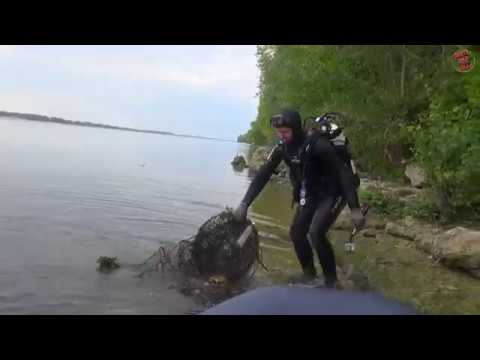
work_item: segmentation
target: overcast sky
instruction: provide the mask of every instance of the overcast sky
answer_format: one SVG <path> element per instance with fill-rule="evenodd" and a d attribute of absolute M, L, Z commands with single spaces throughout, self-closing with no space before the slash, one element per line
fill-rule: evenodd
<path fill-rule="evenodd" d="M 0 45 L 0 110 L 55 116 L 77 121 L 86 121 L 139 128 L 169 131 L 179 133 L 233 139 L 246 131 L 256 115 L 258 100 L 256 96 L 259 72 L 256 67 L 255 46 L 238 46 L 234 45 L 216 46 L 207 45 L 181 46 L 22 46 Z"/>

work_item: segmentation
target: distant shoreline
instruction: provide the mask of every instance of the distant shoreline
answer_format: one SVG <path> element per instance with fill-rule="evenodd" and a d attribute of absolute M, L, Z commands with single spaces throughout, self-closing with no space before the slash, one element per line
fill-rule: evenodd
<path fill-rule="evenodd" d="M 155 134 L 199 139 L 220 141 L 229 142 L 236 142 L 231 140 L 222 139 L 191 135 L 177 134 L 170 132 L 151 130 L 138 129 L 123 127 L 114 126 L 106 124 L 100 124 L 88 122 L 73 121 L 60 118 L 56 117 L 51 117 L 35 114 L 18 113 L 12 112 L 0 111 L 0 117 L 25 120 L 32 121 L 54 123 L 66 125 L 87 127 L 134 132 Z"/>

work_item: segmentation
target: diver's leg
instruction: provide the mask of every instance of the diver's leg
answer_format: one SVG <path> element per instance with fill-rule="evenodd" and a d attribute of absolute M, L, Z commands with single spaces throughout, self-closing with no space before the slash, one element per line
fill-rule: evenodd
<path fill-rule="evenodd" d="M 293 243 L 296 254 L 302 268 L 304 275 L 309 278 L 312 278 L 316 276 L 316 270 L 314 264 L 314 258 L 311 245 L 307 239 L 307 233 L 315 211 L 315 207 L 309 206 L 298 206 L 290 228 L 290 236 Z"/>
<path fill-rule="evenodd" d="M 338 280 L 337 276 L 335 255 L 331 244 L 327 237 L 327 233 L 331 225 L 333 224 L 345 205 L 343 199 L 335 197 L 329 196 L 320 200 L 318 204 L 309 228 L 307 236 L 312 245 L 316 250 L 325 279 L 325 285 L 328 287 L 334 287 Z"/>
<path fill-rule="evenodd" d="M 331 209 L 330 214 L 328 218 L 328 220 L 326 224 L 327 230 L 328 231 L 335 222 L 340 214 L 346 206 L 346 202 L 344 198 L 340 196 L 335 199 L 335 203 Z"/>

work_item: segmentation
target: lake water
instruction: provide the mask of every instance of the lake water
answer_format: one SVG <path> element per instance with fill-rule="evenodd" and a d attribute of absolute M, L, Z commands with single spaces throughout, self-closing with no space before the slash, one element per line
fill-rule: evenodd
<path fill-rule="evenodd" d="M 236 154 L 248 151 L 248 146 L 235 143 L 79 127 L 0 118 L 0 314 L 185 314 L 195 307 L 193 300 L 168 287 L 171 283 L 158 272 L 138 279 L 135 270 L 127 266 L 107 275 L 96 271 L 96 259 L 101 256 L 116 256 L 122 264 L 140 264 L 164 243 L 176 242 L 194 235 L 202 223 L 228 206 L 233 207 L 240 201 L 250 182 L 246 172 L 240 173 L 233 171 L 230 162 Z M 367 275 L 372 287 L 391 297 L 413 304 L 430 313 L 451 314 L 479 314 L 480 282 L 462 273 L 452 271 L 430 260 L 429 255 L 418 251 L 411 242 L 379 233 L 377 239 L 357 238 L 357 253 L 348 256 L 344 255 L 343 246 L 348 234 L 334 231 L 331 236 L 339 264 L 354 264 L 356 269 Z M 289 187 L 271 181 L 252 205 L 250 214 L 260 232 L 265 263 L 272 269 L 279 269 L 268 274 L 257 272 L 257 280 L 282 282 L 300 270 L 288 237 L 288 227 L 292 216 Z"/>
<path fill-rule="evenodd" d="M 124 270 L 107 275 L 96 272 L 96 259 L 100 256 L 117 256 L 122 263 L 139 263 L 146 259 L 164 242 L 178 241 L 194 234 L 202 223 L 228 206 L 236 206 L 249 184 L 247 174 L 233 172 L 229 161 L 238 153 L 246 151 L 246 146 L 236 143 L 69 126 L 0 118 L 0 314 L 170 314 L 185 313 L 192 305 L 191 300 L 159 283 L 158 279 L 137 279 L 132 272 Z"/>

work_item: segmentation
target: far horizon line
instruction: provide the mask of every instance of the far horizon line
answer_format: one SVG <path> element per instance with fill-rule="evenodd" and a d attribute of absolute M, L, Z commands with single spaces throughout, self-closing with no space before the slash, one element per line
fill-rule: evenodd
<path fill-rule="evenodd" d="M 93 127 L 115 130 L 136 132 L 157 134 L 160 135 L 166 135 L 180 137 L 185 137 L 228 142 L 238 142 L 237 140 L 208 137 L 199 135 L 181 134 L 166 131 L 158 130 L 141 129 L 125 127 L 107 124 L 95 123 L 84 121 L 75 121 L 53 116 L 41 115 L 40 114 L 26 113 L 11 112 L 0 110 L 0 117 L 15 118 L 30 121 L 49 122 L 74 126 Z"/>

